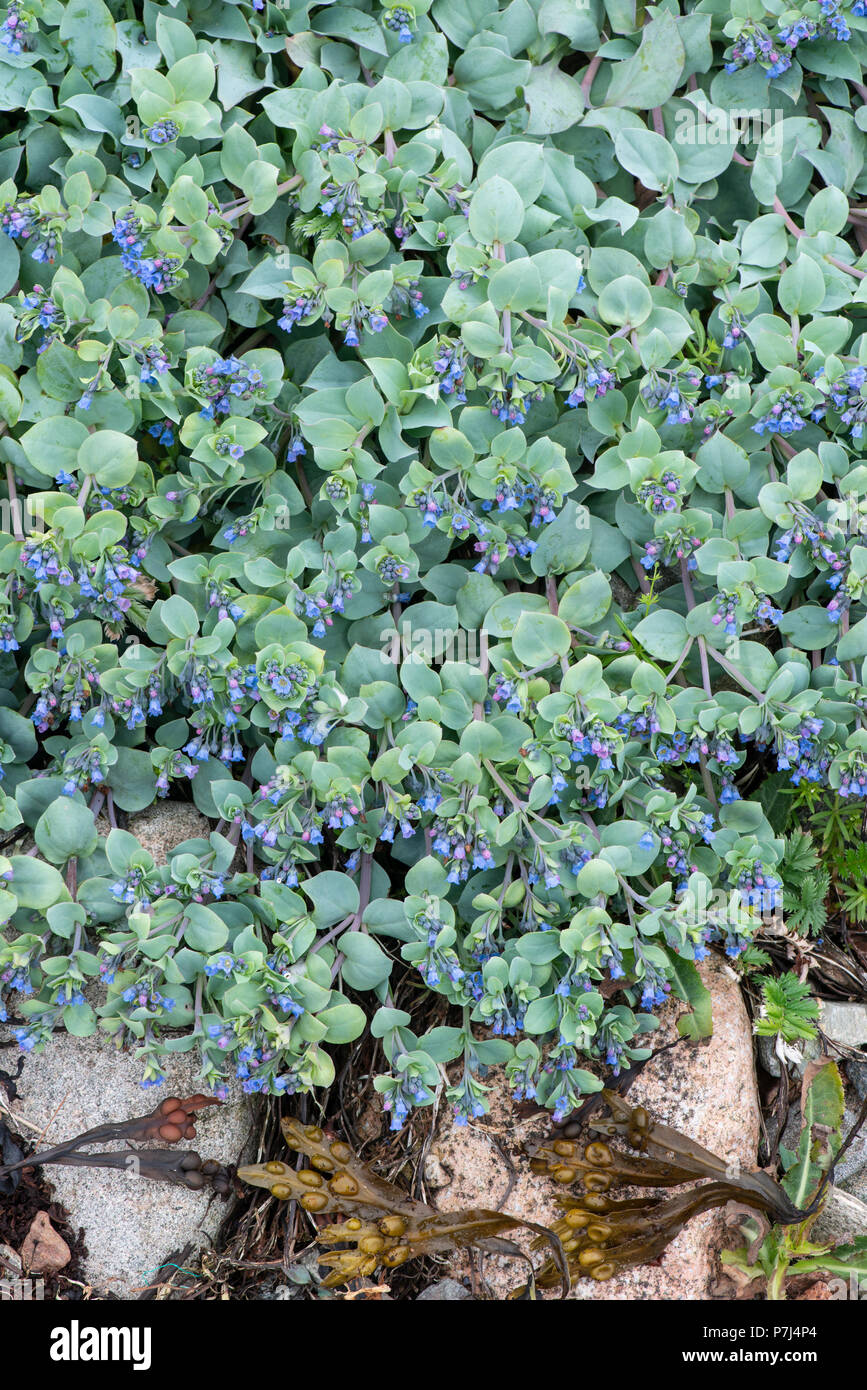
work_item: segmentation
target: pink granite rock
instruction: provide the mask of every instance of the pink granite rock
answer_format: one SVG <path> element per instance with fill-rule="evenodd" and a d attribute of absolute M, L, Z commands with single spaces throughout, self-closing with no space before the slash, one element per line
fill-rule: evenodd
<path fill-rule="evenodd" d="M 24 1270 L 29 1273 L 47 1273 L 62 1270 L 70 1261 L 71 1253 L 68 1245 L 54 1228 L 46 1212 L 41 1211 L 34 1217 L 21 1249 L 21 1261 Z"/>
<path fill-rule="evenodd" d="M 703 1146 L 747 1170 L 755 1167 L 759 1135 L 759 1112 L 750 1024 L 735 975 L 726 964 L 714 955 L 700 969 L 713 998 L 714 1037 L 700 1044 L 684 1043 L 650 1063 L 629 1090 L 628 1101 L 646 1106 L 654 1117 L 689 1136 Z M 548 1119 L 519 1120 L 504 1076 L 492 1071 L 491 1114 L 485 1121 L 465 1128 L 454 1127 L 449 1113 L 440 1122 L 427 1157 L 429 1199 L 442 1210 L 473 1206 L 493 1207 L 546 1225 L 556 1218 L 555 1184 L 531 1174 L 523 1147 L 551 1132 Z M 657 1265 L 637 1267 L 601 1285 L 585 1278 L 578 1281 L 569 1297 L 582 1299 L 635 1300 L 701 1300 L 720 1295 L 715 1285 L 723 1278 L 717 1255 L 722 1246 L 738 1244 L 720 1211 L 694 1218 L 670 1245 Z M 481 1269 L 491 1297 L 502 1299 L 526 1278 L 526 1269 L 519 1260 L 485 1255 Z M 660 1010 L 661 1029 L 654 1036 L 654 1048 L 677 1037 L 676 1019 L 687 1007 L 674 999 Z M 467 1258 L 456 1258 L 451 1272 L 460 1278 L 468 1272 Z M 533 1237 L 519 1233 L 512 1238 L 527 1250 Z"/>

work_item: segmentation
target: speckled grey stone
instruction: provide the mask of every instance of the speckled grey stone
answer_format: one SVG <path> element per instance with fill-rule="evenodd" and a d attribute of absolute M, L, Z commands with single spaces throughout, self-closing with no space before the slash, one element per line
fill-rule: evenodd
<path fill-rule="evenodd" d="M 855 1002 L 841 1002 L 827 1001 L 822 1004 L 819 1023 L 823 1033 L 834 1042 L 852 1048 L 858 1048 L 867 1043 L 867 1005 Z"/>
<path fill-rule="evenodd" d="M 759 1060 L 766 1071 L 775 1078 L 779 1078 L 781 1074 L 781 1064 L 775 1050 L 775 1038 L 760 1034 L 756 1039 L 756 1047 Z"/>
<path fill-rule="evenodd" d="M 226 1204 L 209 1194 L 137 1177 L 132 1167 L 128 1173 L 110 1170 L 49 1166 L 44 1170 L 75 1229 L 83 1228 L 88 1249 L 86 1276 L 95 1291 L 133 1300 L 159 1275 L 159 1267 L 174 1253 L 191 1243 L 196 1250 L 207 1248 L 227 1211 Z M 41 1053 L 27 1054 L 11 1113 L 21 1120 L 21 1132 L 35 1139 L 44 1130 L 38 1146 L 47 1147 L 101 1124 L 147 1114 L 167 1095 L 188 1096 L 201 1090 L 195 1053 L 166 1056 L 167 1084 L 158 1088 L 141 1088 L 142 1063 L 130 1052 L 120 1052 L 100 1034 L 83 1040 L 59 1033 Z M 179 1145 L 225 1164 L 238 1162 L 254 1129 L 252 1100 L 234 1087 L 227 1104 L 202 1112 L 197 1119 L 197 1139 Z M 118 1143 L 98 1146 L 105 1151 L 125 1149 Z"/>
<path fill-rule="evenodd" d="M 472 1301 L 472 1295 L 466 1288 L 456 1281 L 450 1278 L 445 1278 L 430 1286 L 417 1296 L 416 1301 Z"/>
<path fill-rule="evenodd" d="M 852 1194 L 836 1187 L 830 1192 L 825 1206 L 813 1226 L 810 1238 L 816 1242 L 833 1241 L 838 1244 L 848 1243 L 857 1237 L 867 1235 L 867 1204 Z"/>
<path fill-rule="evenodd" d="M 861 1101 L 867 1099 L 867 1054 L 862 1062 L 848 1058 L 845 1065 L 848 1077 L 855 1092 Z"/>

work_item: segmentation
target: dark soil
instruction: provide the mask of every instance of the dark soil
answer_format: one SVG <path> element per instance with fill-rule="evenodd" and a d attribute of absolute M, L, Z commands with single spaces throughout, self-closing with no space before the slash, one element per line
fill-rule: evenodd
<path fill-rule="evenodd" d="M 66 1210 L 54 1200 L 53 1189 L 42 1168 L 25 1168 L 0 1179 L 0 1243 L 19 1253 L 35 1217 L 41 1212 L 46 1213 L 52 1225 L 70 1247 L 71 1258 L 64 1270 L 44 1276 L 44 1296 L 46 1300 L 79 1300 L 84 1296 L 83 1263 L 87 1253 L 82 1229 L 75 1231 L 70 1225 Z M 34 1150 L 32 1143 L 7 1125 L 0 1113 L 0 1154 L 4 1163 L 16 1162 Z M 0 1071 L 0 1094 L 14 1100 L 16 1092 L 15 1076 Z"/>

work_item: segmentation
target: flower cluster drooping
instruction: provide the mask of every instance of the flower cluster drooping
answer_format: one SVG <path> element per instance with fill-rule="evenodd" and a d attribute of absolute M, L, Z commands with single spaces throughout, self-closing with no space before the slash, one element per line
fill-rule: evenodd
<path fill-rule="evenodd" d="M 112 233 L 113 240 L 120 246 L 123 267 L 147 288 L 152 289 L 158 294 L 163 294 L 175 287 L 179 281 L 179 261 L 177 257 L 166 255 L 143 256 L 146 239 L 139 219 L 131 210 L 116 218 Z"/>
<path fill-rule="evenodd" d="M 762 25 L 751 20 L 743 26 L 725 65 L 726 71 L 732 73 L 755 64 L 762 68 L 769 79 L 781 76 L 791 68 L 795 51 L 799 44 L 821 39 L 845 42 L 852 37 L 840 0 L 819 0 L 820 17 L 817 21 L 804 15 L 785 25 L 781 25 L 773 35 Z M 857 0 L 850 12 L 861 15 L 864 5 Z"/>
<path fill-rule="evenodd" d="M 828 383 L 823 366 L 813 377 L 814 383 L 827 391 L 827 401 L 840 416 L 842 424 L 847 425 L 850 438 L 861 441 L 867 421 L 867 399 L 864 395 L 864 386 L 867 379 L 867 368 L 859 365 L 850 368 L 833 382 Z M 827 406 L 822 402 L 811 411 L 811 419 L 820 422 L 825 419 Z"/>
<path fill-rule="evenodd" d="M 399 5 L 386 10 L 383 16 L 383 24 L 398 35 L 400 43 L 405 44 L 412 42 L 413 37 L 414 13 L 404 5 Z"/>
<path fill-rule="evenodd" d="M 12 3 L 9 8 L 5 19 L 0 27 L 0 46 L 4 47 L 11 56 L 20 56 L 28 47 L 32 39 L 32 22 L 29 17 L 21 14 L 19 5 Z"/>
<path fill-rule="evenodd" d="M 264 379 L 257 367 L 249 366 L 234 356 L 226 359 L 220 358 L 196 368 L 192 375 L 192 390 L 206 401 L 199 413 L 205 418 L 212 420 L 231 413 L 233 401 L 247 401 L 258 398 L 262 388 Z"/>
<path fill-rule="evenodd" d="M 783 391 L 767 412 L 756 421 L 752 428 L 758 434 L 763 434 L 788 436 L 805 428 L 806 422 L 801 412 L 806 411 L 806 402 L 802 392 Z"/>
<path fill-rule="evenodd" d="M 0 212 L 0 226 L 9 239 L 27 241 L 31 258 L 38 262 L 53 265 L 61 249 L 60 226 L 40 211 L 34 199 L 22 197 L 4 206 Z"/>

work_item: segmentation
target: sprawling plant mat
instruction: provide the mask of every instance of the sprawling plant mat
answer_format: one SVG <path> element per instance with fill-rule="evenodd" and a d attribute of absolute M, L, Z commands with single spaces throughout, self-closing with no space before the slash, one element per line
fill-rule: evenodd
<path fill-rule="evenodd" d="M 0 449 L 5 473 L 0 610 L 2 1013 L 24 1051 L 44 1046 L 58 1027 L 84 1038 L 98 1029 L 137 1051 L 145 1084 L 160 1084 L 166 1054 L 196 1050 L 202 1088 L 290 1095 L 332 1085 L 338 1049 L 369 1031 L 381 1043 L 375 1085 L 396 1129 L 443 1089 L 459 1123 L 486 1112 L 485 1069 L 505 1063 L 514 1092 L 564 1117 L 603 1079 L 647 1055 L 657 1009 L 672 989 L 691 1005 L 680 1026 L 696 1038 L 712 1026 L 697 964 L 715 943 L 741 961 L 762 918 L 781 906 L 786 826 L 837 815 L 867 794 L 864 421 L 867 417 L 864 2 L 635 5 L 619 0 L 440 0 L 402 5 L 35 2 L 7 8 L 0 46 Z M 194 802 L 209 826 L 157 865 L 127 824 L 159 798 Z M 804 844 L 793 862 L 818 917 L 828 885 Z"/>

